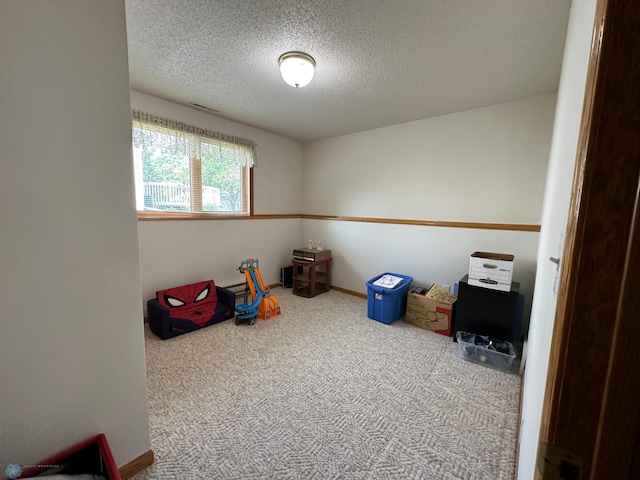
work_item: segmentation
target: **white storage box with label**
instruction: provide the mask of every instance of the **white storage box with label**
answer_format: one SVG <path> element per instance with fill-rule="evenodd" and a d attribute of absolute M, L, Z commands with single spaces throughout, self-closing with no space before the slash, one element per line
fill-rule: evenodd
<path fill-rule="evenodd" d="M 470 263 L 468 281 L 469 285 L 478 286 L 508 292 L 511 288 L 514 258 L 514 255 L 486 252 L 474 252 L 470 257 Z"/>

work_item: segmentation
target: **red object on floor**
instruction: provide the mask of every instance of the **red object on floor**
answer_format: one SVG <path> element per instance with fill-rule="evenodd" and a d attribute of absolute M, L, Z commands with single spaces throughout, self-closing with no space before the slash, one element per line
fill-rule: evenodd
<path fill-rule="evenodd" d="M 83 473 L 103 476 L 107 480 L 122 480 L 118 469 L 113 458 L 110 448 L 105 435 L 101 433 L 63 451 L 22 472 L 18 479 L 38 477 L 55 474 L 78 474 Z"/>

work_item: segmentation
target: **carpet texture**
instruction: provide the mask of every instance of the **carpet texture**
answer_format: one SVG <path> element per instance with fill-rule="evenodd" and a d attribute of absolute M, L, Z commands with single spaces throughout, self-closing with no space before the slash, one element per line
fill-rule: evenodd
<path fill-rule="evenodd" d="M 521 377 L 456 359 L 452 339 L 398 321 L 389 326 L 367 318 L 367 300 L 334 291 L 309 299 L 294 296 L 289 288 L 272 290 L 282 305 L 283 314 L 272 321 L 259 321 L 255 326 L 236 326 L 232 320 L 162 342 L 147 329 L 145 333 L 152 449 L 156 462 L 133 479 L 461 479 L 511 480 L 514 476 L 516 436 Z"/>

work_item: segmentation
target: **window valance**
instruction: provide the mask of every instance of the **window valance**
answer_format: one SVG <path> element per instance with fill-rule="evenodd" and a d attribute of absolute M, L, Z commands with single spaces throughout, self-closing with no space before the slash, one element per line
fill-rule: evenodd
<path fill-rule="evenodd" d="M 177 121 L 160 117 L 139 111 L 133 110 L 132 114 L 133 126 L 133 145 L 144 150 L 151 150 L 162 149 L 175 154 L 184 155 L 201 160 L 206 159 L 209 155 L 218 157 L 234 155 L 242 166 L 252 167 L 256 165 L 256 143 L 250 140 L 211 131 Z M 194 138 L 201 139 L 194 142 Z"/>

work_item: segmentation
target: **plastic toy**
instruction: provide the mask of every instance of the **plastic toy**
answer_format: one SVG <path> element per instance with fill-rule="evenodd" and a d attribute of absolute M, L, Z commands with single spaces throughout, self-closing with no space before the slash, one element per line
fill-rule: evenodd
<path fill-rule="evenodd" d="M 269 287 L 265 286 L 260 273 L 257 259 L 248 259 L 241 262 L 238 270 L 245 275 L 247 285 L 251 294 L 252 302 L 248 303 L 243 303 L 236 306 L 236 324 L 254 324 L 249 320 L 257 318 L 264 320 L 269 320 L 281 314 L 281 308 L 279 302 L 271 293 Z"/>

